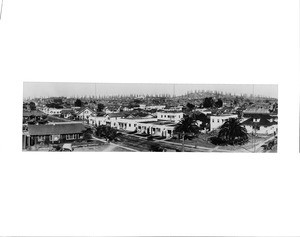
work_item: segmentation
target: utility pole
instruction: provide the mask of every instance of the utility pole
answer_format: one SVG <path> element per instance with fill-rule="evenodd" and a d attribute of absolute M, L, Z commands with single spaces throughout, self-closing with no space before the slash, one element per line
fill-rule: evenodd
<path fill-rule="evenodd" d="M 253 149 L 254 151 L 253 152 L 255 153 L 255 140 L 257 129 L 257 125 L 254 121 L 254 131 L 255 131 L 253 139 Z"/>

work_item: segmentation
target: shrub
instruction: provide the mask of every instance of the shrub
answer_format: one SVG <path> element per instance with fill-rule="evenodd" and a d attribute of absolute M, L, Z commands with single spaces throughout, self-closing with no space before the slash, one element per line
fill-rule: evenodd
<path fill-rule="evenodd" d="M 163 147 L 162 147 L 158 144 L 156 143 L 154 143 L 150 145 L 149 151 L 154 152 L 163 152 L 164 151 Z"/>

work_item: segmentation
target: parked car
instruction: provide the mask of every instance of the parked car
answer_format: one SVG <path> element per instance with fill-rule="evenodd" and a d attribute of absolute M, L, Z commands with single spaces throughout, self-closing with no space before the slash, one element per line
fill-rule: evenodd
<path fill-rule="evenodd" d="M 72 144 L 66 143 L 65 145 L 64 143 L 61 149 L 61 151 L 69 151 L 70 152 L 74 150 L 74 147 L 73 149 Z"/>

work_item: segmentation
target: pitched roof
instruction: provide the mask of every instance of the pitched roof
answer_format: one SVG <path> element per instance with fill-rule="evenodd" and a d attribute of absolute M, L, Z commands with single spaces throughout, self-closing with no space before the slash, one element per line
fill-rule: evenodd
<path fill-rule="evenodd" d="M 93 113 L 95 113 L 95 111 L 94 111 L 88 107 L 84 107 L 80 108 L 77 112 L 77 114 L 79 114 L 85 110 L 87 109 L 91 111 Z"/>
<path fill-rule="evenodd" d="M 268 114 L 244 114 L 244 116 L 242 117 L 249 118 L 260 118 L 271 119 L 272 117 Z"/>
<path fill-rule="evenodd" d="M 71 109 L 62 109 L 61 112 L 61 114 L 67 114 L 72 113 L 73 115 L 74 111 Z"/>
<path fill-rule="evenodd" d="M 246 108 L 248 109 L 244 110 L 244 114 L 250 113 L 251 114 L 269 114 L 270 112 L 267 108 L 261 107 L 249 107 L 251 108 Z"/>
<path fill-rule="evenodd" d="M 126 113 L 125 112 L 122 112 L 118 113 L 109 113 L 108 116 L 111 117 L 125 117 L 126 115 Z"/>
<path fill-rule="evenodd" d="M 82 133 L 85 129 L 84 125 L 80 123 L 62 123 L 60 124 L 38 125 L 28 125 L 28 131 L 29 135 L 50 135 L 69 134 Z"/>
<path fill-rule="evenodd" d="M 253 126 L 255 124 L 259 126 L 271 126 L 275 124 L 277 124 L 277 122 L 270 122 L 267 118 L 263 117 L 261 117 L 259 121 L 260 122 L 253 122 L 253 118 L 250 118 L 243 122 L 242 121 L 242 125 L 248 125 Z"/>

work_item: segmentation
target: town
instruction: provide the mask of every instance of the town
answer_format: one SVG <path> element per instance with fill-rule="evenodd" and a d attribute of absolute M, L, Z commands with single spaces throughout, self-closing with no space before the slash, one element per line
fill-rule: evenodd
<path fill-rule="evenodd" d="M 28 97 L 23 99 L 23 116 L 22 147 L 23 151 L 99 151 L 108 152 L 112 151 L 121 152 L 228 152 L 277 152 L 278 122 L 278 98 L 254 94 L 224 92 L 220 90 L 197 90 L 188 90 L 181 95 L 161 94 L 146 94 L 108 95 L 94 94 L 78 96 L 50 96 Z"/>

